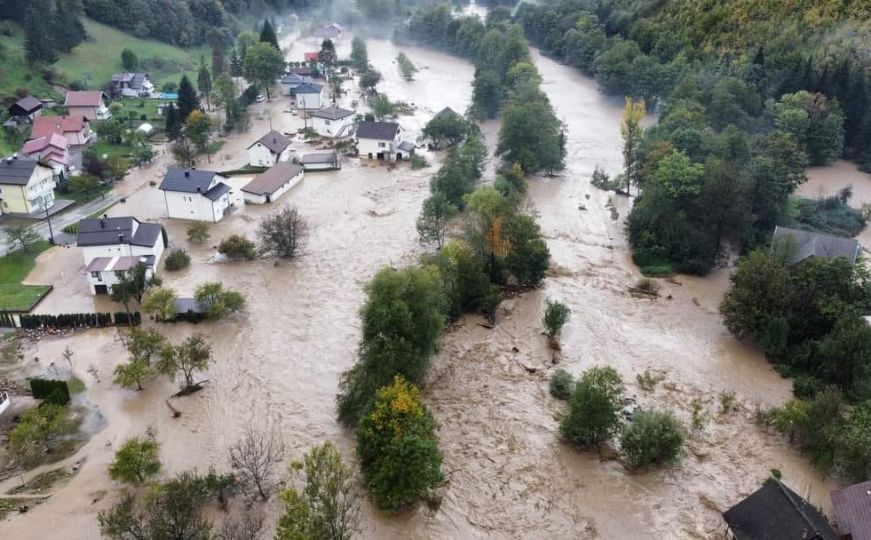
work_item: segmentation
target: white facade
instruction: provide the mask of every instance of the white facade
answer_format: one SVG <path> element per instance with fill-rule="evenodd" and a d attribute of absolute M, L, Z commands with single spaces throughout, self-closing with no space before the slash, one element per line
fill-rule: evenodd
<path fill-rule="evenodd" d="M 397 153 L 398 147 L 402 140 L 402 131 L 401 126 L 397 131 L 394 139 L 380 139 L 358 138 L 358 149 L 360 157 L 370 159 L 382 159 L 386 161 L 395 161 L 397 157 Z"/>
<path fill-rule="evenodd" d="M 149 256 L 154 256 L 156 266 L 160 261 L 161 257 L 165 249 L 162 233 L 153 247 L 127 244 L 117 244 L 93 246 L 82 246 L 84 262 L 86 266 L 96 259 L 102 257 L 109 257 L 107 258 L 132 256 L 136 257 Z"/>
<path fill-rule="evenodd" d="M 103 294 L 111 294 L 114 285 L 120 282 L 123 272 L 111 269 L 112 266 L 119 258 L 115 257 L 108 264 L 110 269 L 104 270 L 87 272 L 87 277 L 90 291 L 92 295 Z M 150 279 L 154 274 L 154 267 L 149 267 L 146 271 L 146 279 Z M 155 266 L 158 264 L 155 261 Z"/>
<path fill-rule="evenodd" d="M 332 138 L 349 135 L 354 122 L 354 115 L 350 115 L 343 118 L 334 120 L 316 117 L 311 118 L 312 124 L 312 128 L 320 135 Z"/>
<path fill-rule="evenodd" d="M 304 171 L 300 170 L 298 174 L 291 178 L 290 178 L 283 184 L 270 193 L 252 193 L 242 189 L 243 196 L 246 203 L 255 204 L 265 204 L 274 202 L 280 198 L 285 193 L 298 184 L 304 178 Z"/>
<path fill-rule="evenodd" d="M 316 93 L 313 92 L 309 93 L 301 93 L 297 92 L 296 97 L 296 106 L 300 109 L 319 109 L 323 106 L 320 92 Z"/>
<path fill-rule="evenodd" d="M 214 201 L 202 194 L 170 191 L 164 191 L 164 193 L 168 216 L 175 219 L 182 219 L 211 222 L 217 222 L 221 220 L 230 206 L 230 193 L 225 193 Z"/>
<path fill-rule="evenodd" d="M 280 153 L 275 153 L 258 140 L 248 149 L 249 165 L 257 167 L 270 167 L 281 161 L 289 161 L 292 156 L 292 149 L 290 145 Z"/>

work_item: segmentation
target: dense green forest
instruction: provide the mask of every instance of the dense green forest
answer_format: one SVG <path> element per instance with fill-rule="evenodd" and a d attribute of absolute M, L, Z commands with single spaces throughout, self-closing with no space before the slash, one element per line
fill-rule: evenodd
<path fill-rule="evenodd" d="M 522 3 L 515 16 L 531 41 L 547 53 L 595 77 L 604 92 L 644 100 L 648 108 L 661 114 L 659 124 L 646 132 L 630 183 L 641 192 L 626 225 L 636 262 L 644 268 L 704 273 L 714 265 L 726 244 L 744 251 L 767 240 L 774 225 L 786 222 L 788 199 L 804 178 L 806 165 L 823 165 L 844 156 L 871 170 L 871 85 L 868 68 L 871 60 L 867 44 L 871 35 L 871 3 L 863 1 L 826 2 L 726 0 L 694 2 L 661 0 L 569 0 L 539 5 Z"/>

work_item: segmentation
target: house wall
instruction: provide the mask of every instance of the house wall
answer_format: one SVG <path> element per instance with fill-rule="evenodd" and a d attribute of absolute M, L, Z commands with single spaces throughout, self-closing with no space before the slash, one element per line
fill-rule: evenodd
<path fill-rule="evenodd" d="M 249 164 L 253 166 L 266 167 L 270 167 L 275 164 L 277 156 L 273 153 L 265 146 L 261 142 L 257 142 L 248 149 Z"/>
<path fill-rule="evenodd" d="M 334 138 L 340 133 L 346 135 L 349 133 L 348 129 L 354 124 L 354 116 L 349 116 L 342 119 L 336 120 L 330 120 L 314 117 L 312 119 L 312 126 L 315 131 L 321 135 Z"/>
<path fill-rule="evenodd" d="M 281 186 L 269 195 L 270 201 L 268 202 L 274 202 L 280 198 L 285 193 L 298 184 L 304 178 L 304 172 L 300 172 L 295 176 L 289 179 Z M 266 196 L 242 191 L 245 203 L 260 204 L 267 204 Z"/>
<path fill-rule="evenodd" d="M 392 162 L 395 158 L 395 151 L 399 141 L 366 139 L 358 139 L 358 148 L 360 157 L 369 159 L 371 153 L 371 159 L 377 159 L 377 153 L 385 153 L 384 159 Z"/>
<path fill-rule="evenodd" d="M 221 220 L 225 209 L 230 206 L 229 194 L 226 194 L 216 201 L 212 201 L 205 196 L 195 193 L 187 193 L 164 191 L 168 216 L 171 218 L 210 222 L 216 222 Z"/>
<path fill-rule="evenodd" d="M 91 294 L 96 296 L 96 285 L 108 285 L 108 293 L 111 294 L 113 286 L 117 284 L 120 280 L 120 277 L 113 271 L 103 271 L 99 272 L 88 272 L 87 277 Z M 146 270 L 146 280 L 154 275 L 153 269 Z"/>
<path fill-rule="evenodd" d="M 317 109 L 322 108 L 321 94 L 297 94 L 296 98 L 296 102 L 297 108 L 302 109 Z"/>
<path fill-rule="evenodd" d="M 54 174 L 51 168 L 38 165 L 35 169 L 27 186 L 13 185 L 0 185 L 0 196 L 2 196 L 2 213 L 30 213 L 43 209 L 43 196 L 46 204 L 49 208 L 54 204 L 54 193 L 55 183 Z"/>
<path fill-rule="evenodd" d="M 67 107 L 70 115 L 81 115 L 90 120 L 103 120 L 111 118 L 111 113 L 107 107 L 104 104 L 99 107 L 83 107 L 73 106 Z"/>

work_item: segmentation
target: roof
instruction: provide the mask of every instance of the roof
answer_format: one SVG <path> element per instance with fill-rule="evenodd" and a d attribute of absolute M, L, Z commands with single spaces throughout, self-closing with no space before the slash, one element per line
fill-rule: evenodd
<path fill-rule="evenodd" d="M 112 83 L 128 83 L 129 87 L 133 89 L 141 89 L 148 78 L 147 74 L 143 73 L 119 73 L 112 76 Z"/>
<path fill-rule="evenodd" d="M 19 113 L 29 114 L 41 109 L 43 105 L 41 101 L 31 95 L 29 95 L 20 99 L 11 106 L 9 107 L 9 111 L 15 114 Z"/>
<path fill-rule="evenodd" d="M 79 224 L 76 242 L 79 247 L 125 244 L 148 247 L 153 247 L 162 235 L 162 229 L 161 224 L 142 222 L 132 216 L 89 219 L 80 220 Z"/>
<path fill-rule="evenodd" d="M 413 143 L 409 141 L 403 141 L 399 143 L 398 147 L 399 149 L 408 152 L 414 151 L 415 147 Z"/>
<path fill-rule="evenodd" d="M 0 160 L 0 184 L 26 186 L 28 183 L 38 163 L 36 160 L 24 157 L 8 157 Z"/>
<path fill-rule="evenodd" d="M 791 265 L 812 257 L 823 257 L 832 259 L 845 256 L 851 265 L 855 263 L 860 247 L 859 243 L 856 239 L 840 237 L 778 226 L 775 230 L 772 242 L 772 250 L 786 242 L 789 242 L 795 249 L 789 252 L 787 263 Z"/>
<path fill-rule="evenodd" d="M 303 155 L 301 159 L 302 163 L 305 164 L 330 163 L 330 164 L 334 163 L 337 159 L 337 154 L 334 150 L 329 152 L 325 152 L 311 153 Z"/>
<path fill-rule="evenodd" d="M 319 59 L 320 53 L 315 51 L 316 52 L 306 52 L 304 53 L 304 57 L 306 62 L 310 62 L 314 61 L 315 62 L 319 61 Z"/>
<path fill-rule="evenodd" d="M 320 94 L 322 90 L 322 85 L 313 83 L 304 83 L 296 87 L 294 91 L 297 94 Z"/>
<path fill-rule="evenodd" d="M 293 67 L 289 69 L 289 73 L 308 76 L 312 74 L 311 68 L 307 66 L 302 66 L 298 67 Z"/>
<path fill-rule="evenodd" d="M 871 480 L 862 483 L 856 484 L 837 490 L 832 491 L 830 495 L 833 507 L 834 520 L 838 530 L 843 535 L 851 535 L 852 540 L 871 540 Z"/>
<path fill-rule="evenodd" d="M 737 540 L 838 540 L 838 536 L 829 525 L 825 517 L 812 505 L 778 480 L 768 479 L 762 487 L 739 503 L 723 513 L 723 517 Z"/>
<path fill-rule="evenodd" d="M 68 149 L 69 145 L 68 141 L 63 135 L 56 133 L 51 133 L 50 135 L 28 140 L 21 148 L 21 154 L 28 155 L 40 152 L 49 147 L 53 147 L 65 151 Z"/>
<path fill-rule="evenodd" d="M 291 73 L 284 76 L 280 81 L 281 84 L 293 85 L 308 84 L 313 83 L 313 79 L 307 76 L 295 73 Z"/>
<path fill-rule="evenodd" d="M 394 140 L 400 128 L 399 123 L 387 122 L 382 122 L 366 121 L 360 123 L 357 129 L 357 138 L 384 140 Z"/>
<path fill-rule="evenodd" d="M 101 91 L 68 91 L 66 95 L 64 105 L 68 107 L 99 107 L 102 103 L 105 94 Z"/>
<path fill-rule="evenodd" d="M 154 255 L 149 256 L 125 256 L 103 257 L 98 257 L 92 260 L 86 268 L 85 272 L 123 271 L 126 271 L 131 269 L 141 262 L 148 266 L 153 266 L 154 262 Z"/>
<path fill-rule="evenodd" d="M 449 107 L 446 107 L 433 116 L 435 118 L 439 119 L 443 118 L 456 116 L 459 117 L 461 116 Z"/>
<path fill-rule="evenodd" d="M 82 115 L 70 115 L 68 116 L 39 116 L 34 119 L 33 125 L 31 131 L 31 138 L 37 138 L 50 135 L 52 133 L 64 134 L 70 132 L 79 132 L 83 130 L 87 121 Z"/>
<path fill-rule="evenodd" d="M 328 25 L 317 28 L 314 32 L 314 37 L 334 37 L 340 35 L 344 29 L 337 23 L 333 23 Z"/>
<path fill-rule="evenodd" d="M 259 142 L 261 144 L 274 153 L 279 154 L 285 150 L 290 145 L 291 141 L 281 133 L 275 130 L 272 130 L 250 145 L 248 147 L 249 149 Z"/>
<path fill-rule="evenodd" d="M 218 199 L 222 196 L 230 191 L 231 189 L 228 185 L 223 183 L 224 182 L 220 182 L 203 194 L 204 196 L 212 201 L 214 201 Z"/>
<path fill-rule="evenodd" d="M 338 120 L 355 114 L 355 111 L 345 109 L 332 105 L 334 106 L 315 110 L 308 112 L 309 116 L 331 120 Z"/>
<path fill-rule="evenodd" d="M 242 188 L 242 191 L 254 194 L 264 195 L 273 193 L 299 174 L 303 173 L 303 169 L 299 165 L 288 162 L 280 162 L 256 177 Z"/>
<path fill-rule="evenodd" d="M 172 167 L 168 170 L 159 188 L 160 190 L 190 193 L 206 193 L 210 188 L 212 182 L 217 173 L 212 171 L 191 169 L 191 170 Z"/>

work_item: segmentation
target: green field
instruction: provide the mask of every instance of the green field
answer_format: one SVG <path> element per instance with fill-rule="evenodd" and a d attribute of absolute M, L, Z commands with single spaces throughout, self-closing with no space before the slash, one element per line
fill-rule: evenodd
<path fill-rule="evenodd" d="M 61 56 L 55 67 L 64 73 L 68 81 L 79 81 L 91 88 L 100 88 L 111 79 L 112 75 L 123 70 L 120 57 L 121 51 L 127 47 L 136 53 L 141 65 L 141 71 L 147 72 L 159 90 L 162 84 L 167 81 L 179 82 L 182 73 L 186 73 L 195 81 L 201 55 L 209 56 L 209 51 L 205 47 L 185 49 L 152 40 L 141 39 L 83 17 L 84 25 L 89 36 L 88 40 L 76 47 L 70 54 Z"/>
<path fill-rule="evenodd" d="M 28 253 L 18 249 L 0 258 L 0 309 L 15 311 L 29 311 L 33 306 L 50 288 L 46 286 L 36 285 L 22 285 L 21 283 L 35 266 L 35 260 L 39 254 L 48 249 L 51 245 L 46 241 L 41 241 L 29 247 Z"/>

